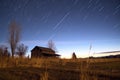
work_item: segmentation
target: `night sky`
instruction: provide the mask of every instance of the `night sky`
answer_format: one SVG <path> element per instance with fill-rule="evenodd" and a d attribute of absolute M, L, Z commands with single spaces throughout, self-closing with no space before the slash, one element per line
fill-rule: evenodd
<path fill-rule="evenodd" d="M 47 46 L 47 42 L 50 40 L 53 40 L 55 44 L 59 54 L 63 55 L 60 57 L 71 57 L 72 52 L 75 52 L 78 57 L 84 57 L 88 55 L 90 45 L 92 46 L 91 51 L 91 53 L 95 53 L 109 51 L 120 50 L 120 0 L 0 0 L 0 45 L 7 44 L 8 34 L 8 28 L 10 24 L 11 21 L 14 20 L 20 25 L 22 30 L 21 35 L 21 43 L 23 43 L 29 47 L 27 55 L 28 54 L 30 54 L 30 50 L 36 45 L 41 46 Z"/>

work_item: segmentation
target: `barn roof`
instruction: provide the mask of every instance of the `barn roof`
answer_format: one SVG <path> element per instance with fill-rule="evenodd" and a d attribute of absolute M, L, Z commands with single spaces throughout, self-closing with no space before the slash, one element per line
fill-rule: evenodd
<path fill-rule="evenodd" d="M 55 52 L 55 51 L 49 48 L 37 46 L 36 46 L 30 51 L 33 51 L 35 49 L 47 50 Z"/>

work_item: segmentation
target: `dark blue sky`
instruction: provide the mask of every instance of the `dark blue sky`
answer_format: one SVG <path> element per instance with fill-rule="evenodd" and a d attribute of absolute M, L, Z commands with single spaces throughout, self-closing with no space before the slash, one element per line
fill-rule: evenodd
<path fill-rule="evenodd" d="M 70 56 L 73 51 L 75 51 L 77 55 L 81 56 L 83 55 L 85 56 L 88 52 L 90 43 L 91 45 L 92 43 L 92 52 L 100 52 L 105 51 L 120 50 L 120 4 L 120 0 L 0 0 L 0 43 L 3 44 L 7 42 L 8 30 L 9 25 L 12 20 L 16 20 L 17 23 L 21 25 L 22 30 L 21 35 L 21 40 L 24 44 L 28 45 L 29 49 L 28 53 L 30 53 L 30 51 L 35 45 L 42 46 L 46 46 L 48 40 L 52 40 L 54 41 L 59 52 L 63 57 Z"/>

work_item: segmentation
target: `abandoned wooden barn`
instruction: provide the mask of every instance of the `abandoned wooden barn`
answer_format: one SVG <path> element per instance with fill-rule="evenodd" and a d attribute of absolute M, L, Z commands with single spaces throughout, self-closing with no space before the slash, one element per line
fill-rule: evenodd
<path fill-rule="evenodd" d="M 35 58 L 48 57 L 56 57 L 61 56 L 59 54 L 55 54 L 55 51 L 49 48 L 37 46 L 35 46 L 31 51 L 31 58 Z"/>

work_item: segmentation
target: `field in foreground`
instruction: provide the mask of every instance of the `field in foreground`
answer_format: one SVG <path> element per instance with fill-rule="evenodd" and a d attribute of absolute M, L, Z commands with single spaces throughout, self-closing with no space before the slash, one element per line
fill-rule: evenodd
<path fill-rule="evenodd" d="M 67 59 L 20 59 L 18 58 L 14 59 L 6 58 L 8 59 L 4 59 L 4 61 L 0 60 L 0 80 L 120 80 L 120 60 L 119 58 L 105 59 L 79 59 L 75 60 Z"/>

